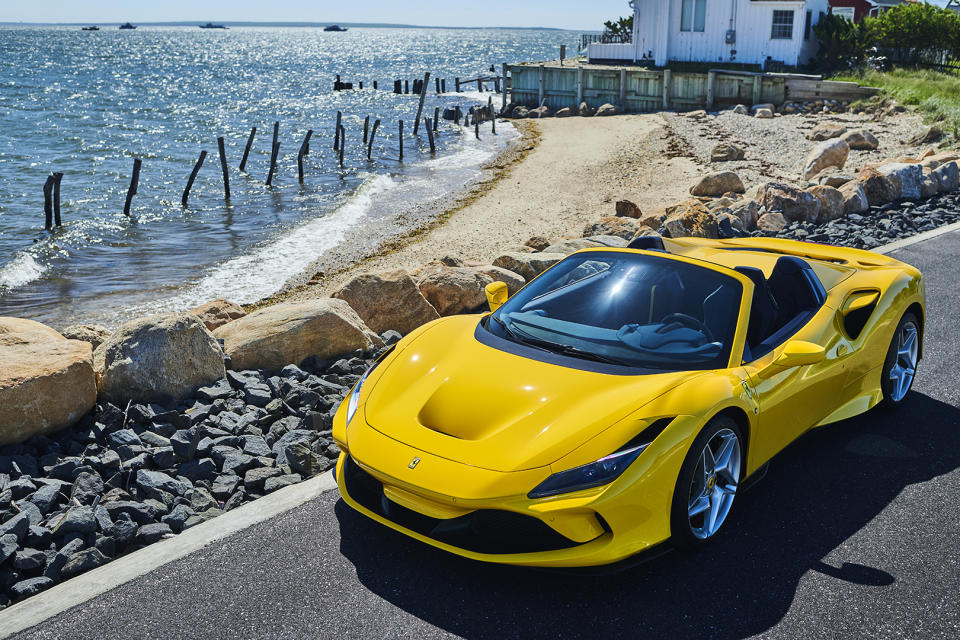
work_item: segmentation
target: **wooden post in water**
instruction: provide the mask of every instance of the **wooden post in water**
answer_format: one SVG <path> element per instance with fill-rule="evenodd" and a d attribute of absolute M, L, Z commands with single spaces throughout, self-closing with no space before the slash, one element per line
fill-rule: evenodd
<path fill-rule="evenodd" d="M 363 82 L 361 81 L 359 81 L 358 85 L 360 90 L 364 89 L 363 88 Z"/>
<path fill-rule="evenodd" d="M 477 113 L 474 114 L 474 119 L 475 135 L 477 140 L 481 139 L 480 138 L 479 133 L 479 122 L 480 120 Z"/>
<path fill-rule="evenodd" d="M 403 120 L 399 120 L 399 160 L 402 161 L 403 159 Z"/>
<path fill-rule="evenodd" d="M 458 125 L 460 124 L 461 114 L 461 110 L 459 105 L 455 105 L 455 124 Z"/>
<path fill-rule="evenodd" d="M 53 223 L 52 194 L 53 184 L 55 180 L 53 174 L 49 174 L 46 180 L 43 188 L 45 221 L 45 229 L 48 230 L 52 229 Z"/>
<path fill-rule="evenodd" d="M 265 184 L 268 186 L 272 186 L 272 180 L 275 174 L 280 145 L 279 141 L 273 143 L 269 170 L 267 179 Z"/>
<path fill-rule="evenodd" d="M 130 211 L 132 200 L 137 192 L 142 161 L 139 157 L 134 159 L 133 171 L 130 185 L 128 189 L 123 212 L 126 217 L 130 217 Z"/>
<path fill-rule="evenodd" d="M 460 81 L 459 77 L 455 77 L 455 84 L 456 92 L 459 93 L 460 93 Z"/>
<path fill-rule="evenodd" d="M 363 143 L 366 144 L 368 140 L 368 136 L 370 120 L 370 116 L 368 115 L 364 119 L 363 138 Z"/>
<path fill-rule="evenodd" d="M 410 87 L 409 80 L 405 80 L 404 82 L 405 90 L 405 94 L 409 94 L 410 92 Z"/>
<path fill-rule="evenodd" d="M 335 129 L 335 136 L 333 148 L 336 152 L 339 148 L 342 114 L 339 110 L 337 113 Z"/>
<path fill-rule="evenodd" d="M 313 132 L 312 130 L 308 130 L 298 152 L 297 160 L 298 166 L 298 179 L 301 184 L 303 183 L 304 179 L 303 158 L 309 154 L 309 143 Z"/>
<path fill-rule="evenodd" d="M 441 87 L 440 78 L 436 76 L 435 81 L 435 92 L 438 94 L 442 93 L 441 92 Z"/>
<path fill-rule="evenodd" d="M 435 144 L 433 128 L 433 123 L 430 118 L 426 118 L 425 123 L 426 128 L 428 136 L 429 145 L 431 154 L 435 154 Z"/>
<path fill-rule="evenodd" d="M 376 119 L 374 123 L 373 128 L 370 135 L 367 148 L 367 159 L 370 160 L 371 158 L 373 142 L 378 128 L 380 124 L 380 119 Z"/>
<path fill-rule="evenodd" d="M 376 90 L 378 89 L 378 82 L 379 81 L 375 80 L 373 82 L 373 89 Z"/>
<path fill-rule="evenodd" d="M 445 78 L 441 80 L 441 92 L 445 94 L 446 92 L 446 80 Z"/>
<path fill-rule="evenodd" d="M 188 198 L 196 177 L 200 170 L 204 162 L 207 155 L 207 150 L 202 150 L 196 163 L 190 175 L 185 189 L 182 195 L 182 205 L 185 209 L 188 205 Z"/>
<path fill-rule="evenodd" d="M 340 145 L 339 152 L 339 164 L 341 168 L 344 166 L 344 160 L 345 138 L 345 130 L 342 124 L 339 128 Z"/>
<path fill-rule="evenodd" d="M 64 174 L 60 172 L 52 173 L 54 178 L 53 189 L 53 207 L 55 223 L 57 227 L 63 226 L 62 225 L 60 203 L 60 188 L 62 179 Z"/>
<path fill-rule="evenodd" d="M 245 172 L 245 166 L 247 162 L 251 147 L 255 137 L 257 131 L 257 127 L 253 127 L 248 138 L 239 168 L 241 172 Z"/>
<path fill-rule="evenodd" d="M 426 72 L 422 82 L 420 94 L 419 103 L 415 120 L 414 131 L 415 137 L 418 133 L 419 126 L 426 94 L 429 84 L 430 72 Z"/>
<path fill-rule="evenodd" d="M 478 93 L 479 92 L 483 92 L 483 87 L 481 78 L 478 77 L 477 82 Z"/>
<path fill-rule="evenodd" d="M 395 80 L 394 83 L 394 93 L 396 94 L 400 94 L 402 93 L 401 80 Z"/>
<path fill-rule="evenodd" d="M 435 107 L 433 121 L 433 131 L 436 132 L 438 128 L 438 123 L 440 115 L 439 112 L 439 107 Z"/>
<path fill-rule="evenodd" d="M 230 201 L 229 173 L 225 151 L 224 137 L 218 137 L 217 141 L 223 180 L 225 200 Z"/>

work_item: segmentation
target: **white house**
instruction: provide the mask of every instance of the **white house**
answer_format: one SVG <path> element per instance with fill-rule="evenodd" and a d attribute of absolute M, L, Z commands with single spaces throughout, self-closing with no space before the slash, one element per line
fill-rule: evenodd
<path fill-rule="evenodd" d="M 590 62 L 639 62 L 650 61 L 658 67 L 674 61 L 755 64 L 764 64 L 769 60 L 791 66 L 805 64 L 816 52 L 818 46 L 812 28 L 829 9 L 829 0 L 630 0 L 634 18 L 632 43 L 618 44 L 592 43 L 587 54 Z"/>

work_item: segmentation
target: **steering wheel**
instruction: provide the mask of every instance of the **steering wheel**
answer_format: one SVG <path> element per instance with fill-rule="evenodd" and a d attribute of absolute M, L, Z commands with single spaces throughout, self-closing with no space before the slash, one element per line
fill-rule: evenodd
<path fill-rule="evenodd" d="M 709 342 L 716 342 L 715 338 L 708 326 L 694 317 L 683 313 L 671 313 L 663 318 L 660 322 L 664 325 L 675 323 L 700 332 L 706 336 Z"/>

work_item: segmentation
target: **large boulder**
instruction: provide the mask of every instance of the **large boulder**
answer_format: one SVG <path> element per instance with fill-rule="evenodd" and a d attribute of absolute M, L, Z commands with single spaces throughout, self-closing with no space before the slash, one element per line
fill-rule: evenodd
<path fill-rule="evenodd" d="M 475 311 L 487 303 L 485 288 L 493 279 L 469 267 L 451 267 L 434 263 L 424 267 L 414 274 L 421 293 L 442 317 Z"/>
<path fill-rule="evenodd" d="M 915 200 L 921 198 L 922 166 L 919 164 L 897 163 L 891 163 L 880 166 L 878 170 L 881 174 L 887 177 L 895 184 L 899 184 L 899 190 L 900 198 Z"/>
<path fill-rule="evenodd" d="M 326 360 L 358 350 L 368 352 L 382 345 L 382 340 L 361 320 L 356 311 L 343 299 L 321 298 L 295 303 L 283 303 L 260 309 L 217 329 L 214 335 L 224 341 L 224 348 L 235 370 L 256 369 L 280 370 L 289 364 L 296 364 L 313 355 Z"/>
<path fill-rule="evenodd" d="M 846 127 L 838 124 L 825 122 L 819 124 L 814 127 L 806 134 L 806 139 L 814 141 L 823 141 L 843 136 L 848 131 Z"/>
<path fill-rule="evenodd" d="M 808 180 L 825 169 L 832 167 L 842 169 L 846 162 L 850 149 L 849 145 L 842 139 L 836 138 L 821 142 L 813 147 L 808 153 L 805 159 L 802 174 L 804 178 Z"/>
<path fill-rule="evenodd" d="M 730 213 L 739 219 L 744 230 L 749 231 L 755 230 L 759 214 L 759 208 L 757 204 L 754 200 L 744 199 L 734 203 L 729 208 Z"/>
<path fill-rule="evenodd" d="M 732 143 L 720 143 L 711 150 L 711 162 L 722 162 L 743 160 L 745 156 L 744 149 Z"/>
<path fill-rule="evenodd" d="M 223 353 L 215 337 L 196 316 L 184 313 L 167 313 L 135 320 L 122 325 L 98 348 L 96 359 L 98 368 L 100 391 L 106 400 L 121 405 L 127 402 L 162 402 L 181 399 L 198 387 L 214 382 L 225 375 Z"/>
<path fill-rule="evenodd" d="M 943 138 L 944 134 L 942 129 L 938 125 L 933 125 L 923 129 L 917 134 L 906 141 L 907 144 L 914 145 L 919 145 L 938 142 Z"/>
<path fill-rule="evenodd" d="M 550 253 L 561 253 L 568 255 L 577 251 L 584 249 L 603 247 L 623 248 L 629 244 L 629 240 L 620 236 L 606 235 L 599 235 L 573 239 L 565 239 L 549 246 L 544 251 Z"/>
<path fill-rule="evenodd" d="M 621 200 L 616 202 L 616 217 L 625 217 L 637 219 L 642 218 L 642 211 L 636 204 L 628 200 Z"/>
<path fill-rule="evenodd" d="M 757 225 L 757 229 L 764 232 L 774 234 L 778 233 L 784 229 L 787 225 L 787 221 L 783 214 L 778 212 L 770 212 L 760 216 Z"/>
<path fill-rule="evenodd" d="M 933 169 L 924 167 L 921 182 L 921 195 L 924 199 L 929 198 L 935 195 L 939 192 L 940 188 L 939 178 L 933 173 Z"/>
<path fill-rule="evenodd" d="M 844 215 L 863 213 L 869 209 L 869 203 L 863 187 L 860 182 L 855 180 L 842 185 L 839 190 L 844 199 Z"/>
<path fill-rule="evenodd" d="M 584 117 L 590 117 L 596 115 L 596 109 L 588 105 L 585 101 L 580 103 L 578 110 L 579 116 Z"/>
<path fill-rule="evenodd" d="M 641 226 L 638 221 L 632 218 L 628 218 L 612 216 L 605 216 L 597 221 L 586 225 L 582 233 L 583 237 L 598 236 L 617 236 L 629 240 L 633 238 L 637 230 Z"/>
<path fill-rule="evenodd" d="M 858 173 L 858 182 L 861 184 L 870 206 L 880 206 L 897 200 L 900 196 L 900 185 L 881 173 L 876 168 L 870 167 L 865 167 Z"/>
<path fill-rule="evenodd" d="M 532 253 L 508 252 L 495 259 L 492 265 L 503 268 L 518 274 L 528 282 L 553 265 L 567 256 L 563 254 L 542 252 Z"/>
<path fill-rule="evenodd" d="M 619 109 L 615 106 L 611 104 L 607 103 L 600 106 L 596 111 L 595 116 L 610 116 L 615 115 L 619 113 Z"/>
<path fill-rule="evenodd" d="M 843 194 L 838 189 L 827 186 L 818 185 L 811 188 L 809 192 L 815 196 L 820 202 L 820 208 L 816 223 L 823 224 L 835 219 L 842 218 L 845 214 L 845 199 Z"/>
<path fill-rule="evenodd" d="M 508 295 L 513 295 L 525 285 L 526 281 L 521 275 L 512 271 L 496 266 L 491 265 L 489 266 L 482 266 L 473 268 L 478 272 L 488 277 L 493 281 L 501 281 L 508 285 Z"/>
<path fill-rule="evenodd" d="M 198 316 L 206 327 L 212 331 L 233 320 L 238 319 L 246 315 L 245 311 L 236 303 L 220 298 L 208 302 L 188 311 L 188 313 Z"/>
<path fill-rule="evenodd" d="M 701 178 L 689 191 L 692 196 L 699 196 L 718 197 L 730 192 L 739 193 L 743 193 L 745 190 L 743 183 L 737 174 L 731 171 L 723 171 L 709 174 Z"/>
<path fill-rule="evenodd" d="M 865 129 L 856 129 L 845 132 L 841 137 L 849 146 L 853 150 L 873 151 L 877 149 L 879 145 L 879 141 L 872 133 Z"/>
<path fill-rule="evenodd" d="M 94 407 L 97 393 L 91 347 L 87 342 L 68 340 L 56 331 L 37 322 L 0 316 L 0 445 L 22 441 L 33 435 L 51 433 L 73 424 Z"/>
<path fill-rule="evenodd" d="M 756 109 L 754 117 L 758 119 L 770 119 L 774 118 L 774 111 L 769 108 L 764 107 Z"/>
<path fill-rule="evenodd" d="M 762 190 L 762 206 L 769 212 L 781 212 L 788 221 L 815 222 L 819 216 L 820 202 L 813 194 L 793 187 L 783 183 L 767 183 Z"/>
<path fill-rule="evenodd" d="M 945 192 L 957 190 L 960 186 L 960 165 L 955 161 L 948 161 L 933 170 L 934 174 L 938 180 L 940 192 Z"/>
<path fill-rule="evenodd" d="M 105 327 L 94 324 L 80 324 L 70 326 L 61 332 L 64 338 L 71 340 L 78 340 L 89 343 L 94 351 L 109 338 L 111 331 Z"/>
<path fill-rule="evenodd" d="M 690 200 L 667 208 L 668 215 L 663 225 L 671 238 L 684 237 L 719 238 L 719 228 L 716 216 L 707 210 L 703 203 L 696 200 Z"/>
<path fill-rule="evenodd" d="M 374 274 L 363 274 L 354 278 L 332 296 L 346 301 L 356 312 L 365 325 L 378 334 L 391 329 L 406 334 L 420 326 L 438 318 L 437 312 L 423 296 L 412 277 L 406 271 L 398 270 Z"/>

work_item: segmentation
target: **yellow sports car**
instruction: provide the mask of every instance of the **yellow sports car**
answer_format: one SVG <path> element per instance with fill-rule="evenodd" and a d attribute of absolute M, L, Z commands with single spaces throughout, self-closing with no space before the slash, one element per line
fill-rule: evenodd
<path fill-rule="evenodd" d="M 892 408 L 903 402 L 911 387 L 923 346 L 924 288 L 921 273 L 907 264 L 871 252 L 778 239 L 637 239 L 628 248 L 580 250 L 551 267 L 509 299 L 503 282 L 487 286 L 492 313 L 447 317 L 421 327 L 405 337 L 360 379 L 334 417 L 333 436 L 342 451 L 335 471 L 343 501 L 371 519 L 435 547 L 478 560 L 521 565 L 560 566 L 601 565 L 620 561 L 669 541 L 678 548 L 695 548 L 711 540 L 722 529 L 743 483 L 805 431 L 862 413 L 879 404 Z"/>

